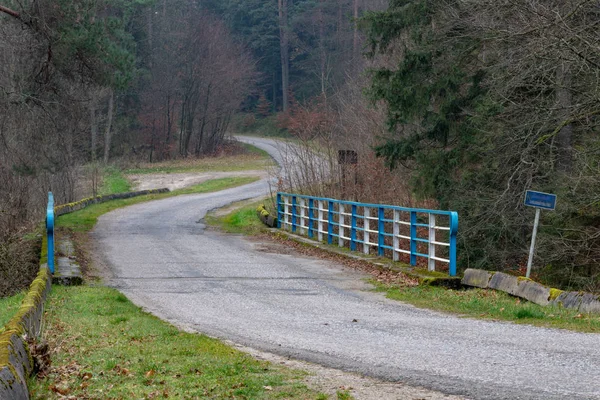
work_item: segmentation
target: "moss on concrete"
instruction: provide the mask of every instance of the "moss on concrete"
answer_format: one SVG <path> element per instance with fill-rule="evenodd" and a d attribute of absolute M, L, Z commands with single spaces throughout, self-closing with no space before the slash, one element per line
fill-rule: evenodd
<path fill-rule="evenodd" d="M 61 215 L 84 208 L 91 204 L 95 204 L 116 199 L 135 197 L 145 195 L 152 194 L 170 192 L 165 188 L 160 189 L 152 189 L 135 192 L 130 192 L 114 194 L 85 198 L 81 200 L 57 206 L 54 209 L 55 214 Z"/>
<path fill-rule="evenodd" d="M 418 268 L 413 268 L 413 273 L 423 277 L 434 278 L 448 278 L 448 275 L 442 272 L 436 271 L 429 271 L 428 269 Z"/>
<path fill-rule="evenodd" d="M 10 321 L 4 326 L 3 331 L 0 335 L 0 368 L 8 365 L 10 369 L 10 356 L 14 351 L 11 339 L 13 335 L 21 336 L 25 334 L 25 319 L 29 314 L 33 312 L 40 306 L 44 299 L 44 295 L 50 274 L 47 268 L 42 267 L 36 278 L 30 286 L 29 292 L 23 301 L 20 308 Z"/>
<path fill-rule="evenodd" d="M 277 217 L 275 217 L 271 216 L 270 212 L 266 209 L 264 204 L 262 204 L 258 206 L 256 210 L 258 218 L 266 225 L 270 227 L 276 227 L 277 225 Z"/>
<path fill-rule="evenodd" d="M 549 301 L 552 301 L 557 299 L 564 291 L 559 289 L 551 288 L 550 289 Z"/>

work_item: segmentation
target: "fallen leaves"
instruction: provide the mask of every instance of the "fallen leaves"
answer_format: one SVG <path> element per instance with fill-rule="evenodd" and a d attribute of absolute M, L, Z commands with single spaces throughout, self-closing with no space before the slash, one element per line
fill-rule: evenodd
<path fill-rule="evenodd" d="M 152 369 L 150 370 L 149 371 L 145 373 L 145 377 L 148 378 L 150 378 L 154 376 L 155 374 L 156 376 L 156 371 Z"/>
<path fill-rule="evenodd" d="M 133 376 L 129 369 L 128 369 L 118 365 L 114 367 L 113 370 L 115 372 L 119 375 L 128 376 Z"/>
<path fill-rule="evenodd" d="M 255 237 L 259 240 L 267 240 L 281 244 L 279 249 L 274 245 L 270 244 L 268 247 L 271 252 L 277 252 L 283 254 L 290 254 L 290 248 L 302 255 L 317 257 L 326 260 L 335 262 L 356 270 L 370 274 L 380 283 L 402 287 L 414 287 L 419 285 L 419 279 L 410 277 L 399 271 L 395 271 L 375 265 L 367 261 L 351 258 L 324 250 L 320 248 L 303 244 L 289 238 L 276 234 L 268 234 Z"/>

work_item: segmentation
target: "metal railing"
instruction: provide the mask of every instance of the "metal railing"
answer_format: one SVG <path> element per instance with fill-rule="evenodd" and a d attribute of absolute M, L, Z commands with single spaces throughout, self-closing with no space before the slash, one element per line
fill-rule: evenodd
<path fill-rule="evenodd" d="M 54 224 L 55 220 L 54 209 L 54 198 L 52 192 L 49 192 L 48 196 L 48 200 L 46 218 L 47 245 L 47 263 L 50 273 L 54 274 L 55 269 L 54 262 L 54 247 L 55 243 L 54 238 Z"/>
<path fill-rule="evenodd" d="M 376 248 L 378 256 L 391 256 L 394 261 L 399 261 L 403 258 L 412 265 L 416 267 L 418 258 L 427 259 L 427 266 L 430 271 L 435 271 L 437 263 L 447 264 L 449 276 L 456 276 L 458 212 L 410 208 L 389 205 L 371 204 L 284 193 L 277 193 L 277 205 L 278 227 L 322 241 L 326 238 L 328 244 L 332 244 L 336 238 L 340 247 L 347 247 L 355 251 L 361 246 L 364 253 L 369 254 L 372 248 Z"/>

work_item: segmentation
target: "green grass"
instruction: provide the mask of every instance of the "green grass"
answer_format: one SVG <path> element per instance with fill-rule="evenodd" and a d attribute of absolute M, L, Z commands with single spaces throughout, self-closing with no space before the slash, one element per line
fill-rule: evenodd
<path fill-rule="evenodd" d="M 205 221 L 208 225 L 216 227 L 228 233 L 243 234 L 251 235 L 267 231 L 267 227 L 258 219 L 256 210 L 259 205 L 269 203 L 266 201 L 259 201 L 244 205 L 230 213 L 222 216 L 217 216 L 213 213 L 206 216 Z"/>
<path fill-rule="evenodd" d="M 0 329 L 1 331 L 3 326 L 14 316 L 21 305 L 26 293 L 24 291 L 13 296 L 2 298 L 0 298 Z"/>
<path fill-rule="evenodd" d="M 582 314 L 577 311 L 556 307 L 543 307 L 530 302 L 513 297 L 503 292 L 483 289 L 451 290 L 438 287 L 424 286 L 401 288 L 385 285 L 375 282 L 371 282 L 377 287 L 376 291 L 385 292 L 388 298 L 409 303 L 418 307 L 457 314 L 468 317 L 496 320 L 511 321 L 518 323 L 545 327 L 566 329 L 575 331 L 600 333 L 600 316 Z"/>
<path fill-rule="evenodd" d="M 103 181 L 101 186 L 98 191 L 98 195 L 104 195 L 129 192 L 131 190 L 131 186 L 130 182 L 126 179 L 121 170 L 115 167 L 107 167 L 104 171 Z"/>
<path fill-rule="evenodd" d="M 350 393 L 350 391 L 346 390 L 338 390 L 336 394 L 338 400 L 353 400 L 354 398 Z"/>
<path fill-rule="evenodd" d="M 322 395 L 307 388 L 302 381 L 305 372 L 286 369 L 257 360 L 216 340 L 200 334 L 185 333 L 136 307 L 123 295 L 112 288 L 84 287 L 54 287 L 48 301 L 45 332 L 53 354 L 51 373 L 44 379 L 30 379 L 30 392 L 33 399 L 79 398 L 114 399 L 172 398 L 179 399 L 229 398 L 244 399 L 322 399 Z"/>
<path fill-rule="evenodd" d="M 115 209 L 147 201 L 162 199 L 178 195 L 187 194 L 196 194 L 213 192 L 247 184 L 257 181 L 260 178 L 254 177 L 231 177 L 206 181 L 201 184 L 167 193 L 153 194 L 126 199 L 122 199 L 114 200 L 103 203 L 91 205 L 81 210 L 68 214 L 59 217 L 56 223 L 58 227 L 72 230 L 76 232 L 86 232 L 92 229 L 96 223 L 99 216 Z"/>

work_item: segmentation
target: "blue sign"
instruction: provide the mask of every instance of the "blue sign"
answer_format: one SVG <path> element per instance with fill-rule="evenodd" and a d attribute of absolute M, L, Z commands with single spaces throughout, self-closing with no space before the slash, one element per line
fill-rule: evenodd
<path fill-rule="evenodd" d="M 550 210 L 555 210 L 557 196 L 555 194 L 551 194 L 539 192 L 528 190 L 526 193 L 524 205 L 528 206 Z"/>

